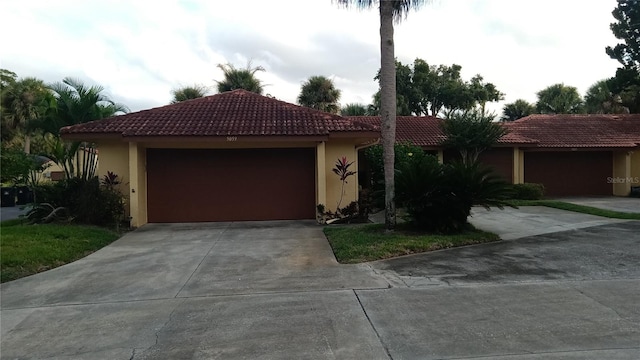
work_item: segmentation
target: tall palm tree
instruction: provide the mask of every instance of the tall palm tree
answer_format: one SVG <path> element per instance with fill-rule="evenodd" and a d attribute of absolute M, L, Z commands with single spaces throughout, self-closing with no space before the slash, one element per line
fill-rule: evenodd
<path fill-rule="evenodd" d="M 584 98 L 586 111 L 591 114 L 605 114 L 628 113 L 630 110 L 622 105 L 622 100 L 619 94 L 614 94 L 611 89 L 610 83 L 611 79 L 604 79 L 593 84 L 587 91 Z"/>
<path fill-rule="evenodd" d="M 336 89 L 331 79 L 323 76 L 312 76 L 307 81 L 302 84 L 301 91 L 297 100 L 300 105 L 327 112 L 337 114 L 340 109 L 338 102 L 341 94 L 340 90 Z"/>
<path fill-rule="evenodd" d="M 55 100 L 48 110 L 47 116 L 37 123 L 37 127 L 54 136 L 52 160 L 64 168 L 66 177 L 80 177 L 87 179 L 95 175 L 95 153 L 94 144 L 77 142 L 69 143 L 63 143 L 59 136 L 61 127 L 84 123 L 128 112 L 129 110 L 126 106 L 115 102 L 103 93 L 104 89 L 102 86 L 87 86 L 80 80 L 67 77 L 61 81 L 48 86 L 54 94 Z M 81 148 L 84 156 L 76 156 Z"/>
<path fill-rule="evenodd" d="M 173 98 L 170 104 L 173 104 L 184 101 L 203 97 L 207 95 L 209 88 L 203 85 L 193 84 L 194 85 L 185 86 L 175 89 L 171 91 Z"/>
<path fill-rule="evenodd" d="M 32 131 L 31 124 L 44 114 L 44 106 L 49 90 L 42 80 L 32 77 L 26 77 L 6 84 L 2 90 L 2 104 L 3 110 L 2 114 L 4 123 L 3 130 L 18 134 L 24 137 L 24 149 L 25 153 L 30 153 L 31 136 Z"/>
<path fill-rule="evenodd" d="M 381 128 L 385 182 L 385 226 L 388 231 L 394 230 L 396 222 L 394 164 L 395 157 L 394 150 L 396 127 L 396 79 L 394 45 L 394 21 L 399 23 L 412 9 L 416 10 L 429 0 L 333 0 L 347 7 L 354 5 L 360 8 L 370 8 L 377 4 L 379 8 L 380 24 L 380 41 L 381 59 L 380 82 L 381 104 L 380 108 Z"/>
<path fill-rule="evenodd" d="M 523 99 L 517 99 L 515 102 L 506 104 L 503 109 L 503 116 L 501 117 L 501 121 L 505 122 L 517 120 L 535 113 L 535 106 Z"/>
<path fill-rule="evenodd" d="M 250 61 L 245 69 L 240 68 L 240 69 L 229 63 L 225 64 L 219 64 L 216 66 L 223 71 L 224 79 L 221 81 L 217 81 L 217 89 L 219 93 L 238 89 L 242 89 L 262 95 L 264 89 L 261 80 L 257 79 L 255 75 L 258 71 L 266 71 L 263 67 L 260 66 L 252 67 Z"/>

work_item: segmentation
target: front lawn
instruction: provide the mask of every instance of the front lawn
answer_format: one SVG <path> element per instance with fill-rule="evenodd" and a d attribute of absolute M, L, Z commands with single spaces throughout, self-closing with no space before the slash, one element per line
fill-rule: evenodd
<path fill-rule="evenodd" d="M 509 203 L 515 206 L 544 206 L 553 208 L 598 216 L 617 219 L 640 220 L 640 213 L 635 213 L 621 212 L 581 205 L 555 200 L 510 200 Z"/>
<path fill-rule="evenodd" d="M 323 229 L 330 243 L 336 257 L 340 263 L 356 263 L 383 259 L 422 252 L 467 245 L 498 241 L 501 239 L 495 234 L 472 229 L 460 234 L 450 235 L 428 234 L 409 229 L 406 224 L 398 224 L 395 231 L 386 235 L 383 224 L 363 224 L 365 225 L 328 226 Z"/>
<path fill-rule="evenodd" d="M 0 223 L 0 282 L 6 282 L 47 270 L 75 261 L 109 244 L 120 236 L 114 232 L 102 228 L 87 226 L 50 224 L 26 225 L 20 220 L 11 220 Z"/>

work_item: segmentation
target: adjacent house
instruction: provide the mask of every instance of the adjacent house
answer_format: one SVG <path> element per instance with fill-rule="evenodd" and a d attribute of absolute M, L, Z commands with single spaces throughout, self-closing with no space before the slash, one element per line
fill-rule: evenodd
<path fill-rule="evenodd" d="M 343 117 L 288 103 L 242 90 L 235 90 L 215 95 L 64 128 L 60 131 L 64 139 L 95 142 L 99 150 L 98 176 L 102 177 L 110 171 L 122 178 L 121 190 L 125 193 L 132 226 L 140 226 L 148 222 L 183 222 L 300 219 L 315 219 L 317 205 L 321 204 L 334 211 L 342 197 L 342 207 L 358 199 L 358 177 L 351 177 L 344 186 L 332 169 L 339 158 L 345 157 L 358 169 L 358 151 L 375 143 L 380 138 L 379 117 Z M 505 125 L 510 131 L 492 148 L 481 154 L 480 160 L 489 165 L 511 183 L 531 182 L 544 184 L 550 196 L 587 195 L 628 195 L 632 186 L 640 186 L 640 115 L 533 115 Z M 445 162 L 455 158 L 456 152 L 440 147 L 443 137 L 439 124 L 443 120 L 431 117 L 397 117 L 397 141 L 409 141 L 436 155 Z"/>
<path fill-rule="evenodd" d="M 532 115 L 510 123 L 502 123 L 510 130 L 494 147 L 482 153 L 479 160 L 490 166 L 510 183 L 543 183 L 549 196 L 559 196 L 628 195 L 632 186 L 640 186 L 640 114 L 615 115 L 582 114 L 578 115 Z M 457 157 L 455 151 L 443 149 L 440 145 L 444 137 L 440 129 L 441 119 L 430 117 L 397 117 L 396 141 L 409 141 L 437 155 L 443 163 Z M 356 121 L 379 126 L 379 117 L 348 117 Z"/>

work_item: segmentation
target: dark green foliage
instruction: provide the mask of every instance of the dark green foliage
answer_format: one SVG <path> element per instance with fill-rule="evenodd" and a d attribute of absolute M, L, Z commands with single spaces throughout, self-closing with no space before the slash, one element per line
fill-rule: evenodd
<path fill-rule="evenodd" d="M 542 114 L 573 114 L 584 113 L 583 101 L 576 87 L 566 85 L 559 83 L 550 86 L 542 90 L 537 93 L 538 100 L 536 104 L 536 110 Z"/>
<path fill-rule="evenodd" d="M 369 114 L 367 106 L 357 103 L 349 103 L 340 109 L 340 115 L 345 116 L 361 116 L 372 115 L 370 114 Z"/>
<path fill-rule="evenodd" d="M 527 100 L 519 99 L 514 102 L 506 104 L 503 109 L 503 114 L 500 121 L 514 121 L 519 119 L 530 115 L 535 113 L 535 106 L 526 101 Z"/>
<path fill-rule="evenodd" d="M 508 132 L 506 127 L 493 121 L 493 116 L 487 116 L 480 111 L 472 111 L 455 113 L 450 117 L 441 123 L 442 131 L 446 138 L 442 143 L 443 147 L 457 150 L 460 154 L 464 163 L 469 163 L 476 162 L 480 153 L 493 145 L 503 136 Z"/>
<path fill-rule="evenodd" d="M 173 98 L 170 104 L 173 104 L 184 101 L 189 100 L 200 98 L 206 96 L 209 89 L 203 85 L 195 84 L 193 85 L 185 86 L 175 89 L 171 91 Z"/>
<path fill-rule="evenodd" d="M 613 47 L 608 46 L 606 49 L 607 54 L 613 59 L 618 60 L 624 68 L 630 69 L 634 68 L 640 72 L 640 0 L 617 0 L 617 7 L 611 12 L 616 21 L 610 24 L 610 28 L 616 38 L 624 41 Z"/>
<path fill-rule="evenodd" d="M 384 206 L 384 175 L 383 150 L 381 145 L 376 145 L 366 148 L 364 153 L 368 168 L 368 174 L 364 181 L 361 185 L 370 190 L 370 194 L 373 206 L 380 208 Z M 396 143 L 394 147 L 395 155 L 395 168 L 397 169 L 399 164 L 405 163 L 414 156 L 419 156 L 424 155 L 424 151 L 419 147 L 407 142 L 405 143 Z"/>
<path fill-rule="evenodd" d="M 301 91 L 297 99 L 298 103 L 303 106 L 330 113 L 337 113 L 340 109 L 338 102 L 341 94 L 340 90 L 336 89 L 331 79 L 323 76 L 312 76 L 307 81 L 302 84 Z"/>
<path fill-rule="evenodd" d="M 112 187 L 106 186 L 100 186 L 100 182 L 97 177 L 86 180 L 79 178 L 66 179 L 56 183 L 38 186 L 34 189 L 39 203 L 40 204 L 44 203 L 49 204 L 49 209 L 65 208 L 68 213 L 68 217 L 75 223 L 87 224 L 103 226 L 111 226 L 118 225 L 123 220 L 124 212 L 124 199 L 121 193 Z M 48 215 L 45 208 L 41 208 L 40 214 Z M 36 222 L 39 220 L 35 218 Z"/>
<path fill-rule="evenodd" d="M 397 170 L 396 177 L 398 203 L 405 207 L 411 222 L 415 227 L 425 230 L 443 233 L 454 233 L 463 231 L 468 228 L 467 219 L 473 206 L 478 205 L 486 207 L 494 206 L 502 208 L 511 195 L 509 185 L 487 168 L 483 168 L 477 163 L 466 164 L 459 162 L 444 165 L 440 164 L 431 156 L 417 156 L 410 161 L 401 164 Z"/>
<path fill-rule="evenodd" d="M 545 190 L 543 184 L 533 183 L 526 183 L 522 184 L 512 184 L 512 198 L 520 200 L 539 200 L 543 198 Z"/>
<path fill-rule="evenodd" d="M 249 62 L 245 69 L 237 68 L 231 64 L 219 64 L 218 67 L 223 71 L 224 79 L 221 81 L 217 81 L 217 89 L 219 93 L 238 89 L 242 89 L 259 94 L 263 94 L 264 88 L 262 82 L 254 75 L 259 71 L 266 71 L 262 66 L 252 67 L 251 62 Z"/>
<path fill-rule="evenodd" d="M 469 81 L 463 80 L 461 76 L 461 66 L 456 64 L 448 65 L 430 66 L 424 59 L 416 58 L 412 67 L 396 60 L 396 81 L 397 115 L 402 116 L 419 115 L 446 116 L 456 111 L 473 109 L 477 104 L 483 114 L 487 102 L 502 100 L 504 96 L 494 84 L 485 82 L 481 75 L 476 75 Z M 380 103 L 380 93 L 376 92 L 373 99 L 372 109 L 379 109 Z M 380 71 L 374 79 L 380 80 Z"/>
<path fill-rule="evenodd" d="M 2 148 L 0 156 L 0 179 L 2 183 L 9 182 L 14 184 L 25 183 L 27 180 L 31 171 L 37 169 L 38 165 L 33 155 L 30 155 L 21 150 Z"/>

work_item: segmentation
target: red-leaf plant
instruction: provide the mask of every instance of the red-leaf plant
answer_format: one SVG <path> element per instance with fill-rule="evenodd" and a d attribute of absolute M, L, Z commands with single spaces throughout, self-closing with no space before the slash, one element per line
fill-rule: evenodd
<path fill-rule="evenodd" d="M 347 182 L 347 178 L 356 174 L 356 172 L 348 169 L 354 162 L 348 162 L 346 157 L 342 157 L 337 159 L 335 166 L 332 170 L 334 173 L 338 175 L 342 183 L 341 190 L 340 198 L 337 204 L 337 211 L 339 211 L 341 203 L 343 199 L 344 191 L 344 187 Z"/>

